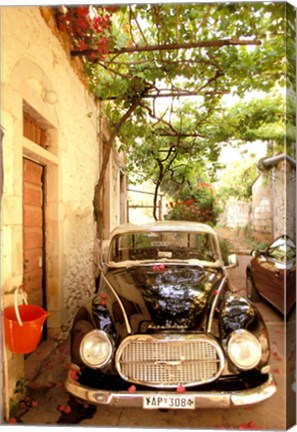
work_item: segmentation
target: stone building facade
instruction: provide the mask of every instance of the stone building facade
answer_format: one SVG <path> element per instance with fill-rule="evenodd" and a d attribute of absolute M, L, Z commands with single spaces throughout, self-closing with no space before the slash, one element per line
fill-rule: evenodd
<path fill-rule="evenodd" d="M 13 303 L 15 289 L 25 282 L 29 303 L 39 302 L 49 313 L 43 339 L 58 339 L 67 334 L 73 315 L 77 309 L 95 289 L 95 272 L 94 251 L 96 240 L 96 229 L 93 212 L 93 202 L 94 188 L 99 176 L 103 142 L 108 135 L 108 128 L 99 124 L 101 106 L 88 91 L 79 61 L 71 59 L 63 41 L 58 38 L 50 8 L 31 6 L 17 7 L 1 7 L 1 105 L 1 120 L 4 182 L 1 206 L 1 311 Z M 111 155 L 105 187 L 105 236 L 117 223 L 125 221 L 125 179 L 121 172 L 121 159 L 116 151 Z M 2 341 L 2 368 L 1 372 L 4 405 L 7 413 L 10 398 L 13 393 L 16 381 L 24 375 L 24 356 L 8 350 L 3 336 Z"/>
<path fill-rule="evenodd" d="M 274 157 L 261 160 L 262 172 L 254 183 L 252 189 L 252 230 L 255 236 L 260 240 L 269 242 L 286 233 L 294 240 L 296 236 L 296 162 L 292 159 L 285 155 L 279 155 Z"/>
<path fill-rule="evenodd" d="M 296 237 L 296 164 L 293 159 L 285 155 L 279 155 L 269 158 L 264 158 L 259 161 L 260 170 L 259 175 L 252 186 L 252 197 L 250 202 L 241 202 L 234 198 L 229 200 L 226 205 L 224 212 L 220 216 L 219 223 L 223 224 L 231 228 L 247 228 L 250 234 L 261 242 L 271 242 L 278 237 L 286 233 L 294 240 Z"/>

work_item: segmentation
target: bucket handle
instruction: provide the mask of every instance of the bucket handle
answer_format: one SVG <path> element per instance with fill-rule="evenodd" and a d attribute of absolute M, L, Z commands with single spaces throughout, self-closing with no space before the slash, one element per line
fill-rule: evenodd
<path fill-rule="evenodd" d="M 19 326 L 23 326 L 23 322 L 21 320 L 18 307 L 18 300 L 19 288 L 21 288 L 22 300 L 22 301 L 24 304 L 28 304 L 27 299 L 27 294 L 23 289 L 24 285 L 21 285 L 15 289 L 14 298 L 14 303 L 15 311 Z"/>

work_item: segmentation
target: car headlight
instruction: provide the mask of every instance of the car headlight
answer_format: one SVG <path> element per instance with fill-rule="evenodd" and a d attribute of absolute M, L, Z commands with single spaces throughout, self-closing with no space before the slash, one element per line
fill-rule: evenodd
<path fill-rule="evenodd" d="M 113 351 L 113 347 L 110 339 L 106 333 L 102 331 L 98 330 L 93 330 L 85 335 L 82 340 L 80 344 L 80 355 L 82 360 L 88 367 L 95 368 L 99 368 L 104 366 L 110 361 Z"/>
<path fill-rule="evenodd" d="M 262 354 L 261 345 L 257 338 L 252 334 L 244 329 L 234 331 L 232 334 L 231 334 L 227 344 L 227 350 L 229 357 L 234 364 L 239 368 L 243 370 L 248 370 L 256 367 L 260 360 Z"/>

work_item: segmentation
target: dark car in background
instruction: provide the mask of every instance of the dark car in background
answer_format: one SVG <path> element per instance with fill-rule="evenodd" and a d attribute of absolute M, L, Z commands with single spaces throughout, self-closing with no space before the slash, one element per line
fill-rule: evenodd
<path fill-rule="evenodd" d="M 92 299 L 79 310 L 74 320 L 71 335 L 71 366 L 66 382 L 66 390 L 77 400 L 94 404 L 121 407 L 139 407 L 145 409 L 190 409 L 212 407 L 225 408 L 256 403 L 268 398 L 276 392 L 276 384 L 270 371 L 269 360 L 270 353 L 267 329 L 261 315 L 253 303 L 245 297 L 230 291 L 227 270 L 237 265 L 236 255 L 229 256 L 229 265 L 225 266 L 222 260 L 217 233 L 207 225 L 191 222 L 166 221 L 142 225 L 122 225 L 113 231 L 105 254 L 99 289 Z"/>
<path fill-rule="evenodd" d="M 256 302 L 263 298 L 271 304 L 280 312 L 285 315 L 289 313 L 296 301 L 296 247 L 294 241 L 286 235 L 282 235 L 270 244 L 270 246 L 263 251 L 257 250 L 253 250 L 251 253 L 253 257 L 246 270 L 246 286 L 247 296 L 251 301 Z"/>

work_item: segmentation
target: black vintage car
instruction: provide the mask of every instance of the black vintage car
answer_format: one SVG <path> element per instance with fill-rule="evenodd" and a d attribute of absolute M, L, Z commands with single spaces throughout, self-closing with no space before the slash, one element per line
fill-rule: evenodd
<path fill-rule="evenodd" d="M 272 396 L 276 390 L 276 385 L 269 366 L 269 344 L 267 330 L 259 312 L 249 300 L 231 291 L 228 285 L 227 269 L 237 264 L 236 256 L 229 256 L 229 265 L 225 266 L 221 258 L 218 238 L 214 230 L 207 225 L 190 222 L 158 222 L 145 225 L 123 225 L 112 232 L 108 250 L 106 251 L 99 289 L 90 302 L 79 310 L 74 320 L 71 336 L 71 367 L 66 382 L 66 390 L 79 401 L 121 407 L 141 407 L 145 409 L 191 409 L 209 407 L 227 407 L 257 403 Z"/>

